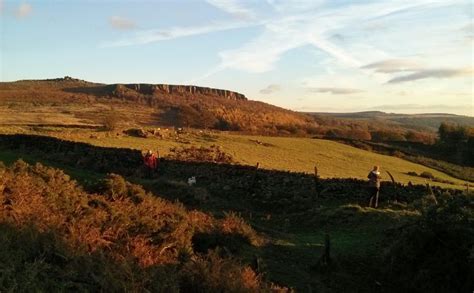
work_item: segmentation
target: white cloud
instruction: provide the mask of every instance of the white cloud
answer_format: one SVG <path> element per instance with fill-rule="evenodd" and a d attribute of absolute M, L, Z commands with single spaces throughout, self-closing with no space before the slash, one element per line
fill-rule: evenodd
<path fill-rule="evenodd" d="M 22 3 L 17 9 L 15 13 L 15 14 L 17 17 L 18 18 L 24 18 L 28 16 L 32 13 L 32 9 L 33 10 L 31 5 L 26 3 Z"/>
<path fill-rule="evenodd" d="M 459 77 L 472 76 L 473 72 L 473 68 L 463 68 L 461 69 L 431 69 L 421 70 L 411 74 L 406 75 L 393 78 L 388 81 L 388 83 L 398 83 L 418 80 L 431 78 L 438 79 L 454 78 Z"/>
<path fill-rule="evenodd" d="M 241 5 L 243 1 L 231 0 L 206 0 L 206 2 L 228 13 L 237 17 L 238 18 L 248 19 L 253 18 L 255 17 L 255 13 L 251 10 Z"/>
<path fill-rule="evenodd" d="M 109 20 L 110 25 L 114 28 L 120 30 L 125 30 L 134 29 L 136 26 L 135 22 L 126 18 L 118 16 L 112 16 Z"/>
<path fill-rule="evenodd" d="M 281 89 L 280 85 L 274 84 L 270 84 L 272 85 L 269 85 L 265 88 L 260 90 L 259 92 L 262 94 L 272 94 L 272 93 L 280 91 Z"/>
<path fill-rule="evenodd" d="M 362 68 L 367 69 L 372 69 L 377 72 L 382 73 L 394 73 L 399 72 L 414 71 L 419 70 L 423 67 L 420 62 L 414 60 L 408 59 L 390 59 L 386 60 L 380 61 L 363 66 Z"/>
<path fill-rule="evenodd" d="M 248 26 L 248 24 L 239 22 L 238 23 L 232 22 L 226 23 L 215 23 L 199 27 L 175 27 L 164 29 L 143 30 L 135 33 L 131 36 L 126 37 L 120 40 L 103 42 L 101 43 L 101 47 L 117 47 L 141 45 L 162 41 L 175 39 L 190 36 L 204 34 L 213 32 L 229 30 Z"/>
<path fill-rule="evenodd" d="M 423 0 L 413 1 L 405 0 L 358 2 L 346 6 L 342 9 L 333 6 L 330 1 L 318 0 L 267 0 L 268 7 L 265 12 L 249 5 L 256 3 L 251 1 L 223 0 L 207 0 L 208 3 L 225 12 L 239 17 L 228 20 L 224 23 L 211 22 L 204 26 L 174 27 L 165 29 L 145 30 L 139 31 L 120 40 L 102 43 L 102 46 L 123 46 L 138 45 L 196 35 L 247 27 L 259 27 L 262 31 L 258 36 L 234 48 L 219 52 L 220 63 L 200 77 L 193 79 L 195 81 L 204 79 L 226 69 L 233 69 L 254 73 L 263 73 L 273 70 L 276 64 L 287 51 L 306 46 L 311 46 L 325 53 L 327 58 L 333 59 L 339 64 L 347 68 L 355 68 L 368 77 L 382 83 L 386 81 L 386 76 L 377 76 L 378 73 L 389 73 L 422 69 L 416 64 L 395 58 L 373 44 L 365 43 L 351 43 L 352 34 L 357 30 L 368 32 L 363 28 L 368 24 L 382 21 L 395 15 L 436 7 L 448 6 L 463 1 L 459 0 Z M 345 29 L 344 40 L 335 40 L 331 37 Z M 374 69 L 375 74 L 360 69 L 364 64 L 368 64 L 365 69 Z M 383 57 L 387 60 L 373 63 Z"/>
<path fill-rule="evenodd" d="M 354 94 L 364 92 L 363 90 L 351 88 L 328 87 L 327 87 L 323 87 L 319 88 L 307 88 L 308 92 L 317 93 L 328 93 L 336 95 L 349 94 Z"/>

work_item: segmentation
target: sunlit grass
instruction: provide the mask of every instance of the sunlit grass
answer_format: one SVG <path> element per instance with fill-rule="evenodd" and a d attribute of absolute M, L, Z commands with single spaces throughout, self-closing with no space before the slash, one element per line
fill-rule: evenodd
<path fill-rule="evenodd" d="M 261 168 L 300 172 L 313 173 L 316 165 L 321 178 L 351 178 L 366 179 L 367 174 L 374 165 L 380 165 L 382 172 L 383 180 L 391 180 L 385 171 L 389 171 L 394 176 L 396 181 L 402 183 L 429 184 L 450 188 L 465 188 L 466 182 L 452 177 L 439 171 L 395 157 L 374 153 L 332 141 L 319 139 L 286 137 L 275 137 L 243 135 L 224 133 L 203 133 L 195 132 L 183 135 L 178 139 L 171 134 L 164 139 L 152 138 L 142 138 L 119 135 L 115 133 L 101 132 L 94 132 L 87 130 L 69 129 L 61 131 L 50 130 L 40 134 L 53 136 L 71 140 L 84 142 L 99 146 L 129 148 L 143 150 L 149 149 L 160 152 L 160 155 L 164 156 L 169 153 L 170 148 L 182 146 L 186 147 L 191 145 L 208 147 L 212 145 L 218 145 L 226 152 L 232 155 L 237 163 L 249 165 L 255 165 L 259 163 Z M 455 185 L 430 181 L 423 178 L 408 175 L 407 172 L 430 172 L 437 178 L 452 181 Z M 254 141 L 259 141 L 270 145 L 259 144 Z"/>

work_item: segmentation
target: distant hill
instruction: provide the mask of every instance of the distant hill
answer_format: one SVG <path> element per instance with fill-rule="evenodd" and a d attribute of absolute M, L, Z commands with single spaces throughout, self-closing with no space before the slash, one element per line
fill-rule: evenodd
<path fill-rule="evenodd" d="M 362 121 L 367 121 L 369 122 L 377 120 L 378 121 L 382 120 L 390 124 L 393 124 L 410 129 L 420 130 L 437 131 L 439 126 L 443 122 L 450 122 L 452 123 L 470 126 L 474 126 L 474 117 L 443 113 L 406 114 L 387 113 L 380 111 L 363 111 L 365 112 L 343 113 L 331 113 L 319 112 L 307 113 L 316 117 L 326 117 L 349 120 Z"/>
<path fill-rule="evenodd" d="M 292 111 L 262 102 L 248 100 L 243 94 L 228 90 L 188 85 L 146 84 L 106 84 L 90 82 L 68 77 L 40 80 L 27 80 L 0 83 L 0 125 L 63 125 L 87 127 L 100 127 L 113 115 L 120 127 L 133 127 L 152 126 L 206 128 L 269 135 L 292 135 L 384 141 L 409 141 L 432 143 L 436 138 L 436 132 L 441 122 L 446 121 L 467 125 L 474 125 L 474 118 L 447 114 L 422 114 L 412 115 L 387 113 L 376 111 L 352 113 L 305 113 Z"/>
<path fill-rule="evenodd" d="M 164 125 L 181 127 L 210 128 L 274 134 L 281 133 L 294 134 L 299 131 L 305 134 L 309 128 L 318 126 L 311 115 L 292 111 L 261 102 L 248 100 L 244 95 L 233 91 L 188 85 L 146 84 L 100 84 L 66 77 L 57 79 L 37 80 L 28 80 L 0 83 L 0 103 L 2 110 L 11 119 L 0 119 L 0 124 L 29 124 L 42 123 L 99 124 L 104 120 L 104 116 L 113 111 L 120 115 L 120 123 L 128 125 Z"/>

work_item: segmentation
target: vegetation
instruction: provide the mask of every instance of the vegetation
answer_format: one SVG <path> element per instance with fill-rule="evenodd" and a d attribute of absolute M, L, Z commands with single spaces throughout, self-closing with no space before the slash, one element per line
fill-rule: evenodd
<path fill-rule="evenodd" d="M 439 140 L 437 147 L 434 151 L 441 156 L 445 156 L 448 161 L 469 166 L 474 167 L 474 127 L 446 123 L 442 123 L 439 128 Z"/>
<path fill-rule="evenodd" d="M 19 290 L 24 291 L 52 290 L 111 291 L 210 292 L 233 291 L 245 292 L 269 290 L 271 286 L 263 281 L 251 268 L 240 264 L 237 260 L 222 256 L 216 251 L 197 253 L 193 247 L 204 245 L 193 235 L 212 234 L 220 238 L 219 247 L 225 248 L 226 243 L 236 246 L 235 242 L 225 242 L 227 237 L 244 239 L 243 245 L 262 245 L 262 238 L 239 217 L 231 215 L 219 220 L 197 211 L 188 211 L 181 205 L 168 202 L 145 192 L 140 186 L 128 183 L 121 176 L 110 174 L 100 186 L 101 194 L 86 193 L 79 186 L 60 170 L 45 167 L 39 163 L 32 167 L 20 160 L 8 168 L 1 167 L 0 224 L 2 235 L 0 239 L 0 266 L 2 273 L 1 291 Z"/>
<path fill-rule="evenodd" d="M 111 112 L 106 113 L 103 121 L 103 125 L 104 129 L 110 131 L 114 130 L 118 127 L 119 123 L 123 118 L 118 113 L 114 111 L 109 111 Z"/>
<path fill-rule="evenodd" d="M 316 165 L 321 178 L 329 178 L 333 177 L 366 179 L 367 173 L 375 164 L 381 165 L 384 179 L 389 179 L 384 172 L 387 170 L 391 172 L 397 182 L 425 184 L 427 180 L 405 174 L 410 171 L 421 173 L 425 171 L 431 172 L 435 177 L 455 183 L 455 185 L 438 184 L 445 187 L 455 187 L 464 189 L 467 182 L 453 178 L 442 172 L 390 156 L 377 154 L 335 142 L 325 140 L 302 138 L 268 137 L 225 134 L 226 133 L 210 133 L 188 132 L 184 134 L 168 135 L 163 138 L 151 137 L 146 139 L 99 132 L 92 132 L 96 137 L 91 137 L 91 130 L 66 130 L 62 129 L 40 133 L 64 138 L 68 140 L 84 142 L 99 146 L 119 148 L 132 148 L 140 150 L 159 150 L 161 156 L 164 157 L 170 154 L 170 149 L 184 147 L 209 148 L 213 145 L 219 145 L 222 152 L 232 156 L 234 162 L 241 164 L 254 166 L 260 162 L 260 168 L 313 173 Z M 85 164 L 85 155 L 80 155 L 76 158 L 78 165 Z M 122 164 L 120 156 L 110 157 L 111 161 L 117 161 L 117 167 Z M 102 160 L 91 159 L 90 164 L 101 164 Z M 49 153 L 48 156 L 55 157 L 61 157 L 61 153 Z M 460 171 L 466 175 L 470 174 L 460 167 Z"/>
<path fill-rule="evenodd" d="M 417 223 L 429 203 L 430 197 L 424 197 L 429 191 L 423 186 L 405 186 L 382 183 L 381 209 L 366 208 L 366 181 L 350 179 L 315 179 L 313 175 L 262 170 L 236 165 L 171 161 L 164 159 L 161 164 L 161 172 L 157 178 L 148 179 L 132 176 L 131 181 L 142 182 L 144 188 L 129 182 L 119 175 L 108 174 L 85 192 L 61 171 L 39 165 L 31 166 L 19 162 L 6 169 L 2 182 L 6 189 L 0 194 L 11 200 L 13 210 L 21 214 L 7 217 L 11 232 L 4 232 L 8 235 L 7 255 L 20 254 L 29 257 L 5 262 L 21 271 L 20 266 L 37 255 L 25 254 L 16 241 L 31 241 L 37 244 L 36 235 L 51 231 L 55 244 L 46 241 L 39 244 L 44 266 L 35 266 L 34 276 L 46 276 L 60 269 L 49 288 L 88 290 L 122 290 L 187 291 L 192 288 L 199 292 L 244 291 L 265 291 L 273 286 L 267 280 L 295 288 L 302 292 L 310 290 L 345 291 L 349 289 L 363 292 L 382 289 L 389 291 L 416 285 L 404 284 L 404 277 L 387 271 L 380 274 L 380 268 L 390 267 L 384 262 L 398 254 L 379 248 L 400 238 L 398 232 Z M 62 142 L 57 154 L 67 150 L 71 161 L 48 156 L 41 149 L 59 149 L 57 144 L 45 145 L 37 141 L 28 153 L 38 158 L 45 158 L 77 168 L 75 154 L 87 151 L 92 160 L 83 162 L 88 172 L 95 170 L 114 170 L 126 174 L 135 174 L 126 170 L 135 168 L 125 150 L 96 148 L 74 143 Z M 444 197 L 458 198 L 462 192 L 433 187 L 432 191 L 440 206 L 444 206 Z M 326 233 L 330 234 L 331 248 L 331 263 L 320 266 L 318 260 L 323 253 L 322 247 Z M 188 208 L 153 196 L 144 190 L 150 190 L 170 200 L 182 199 Z M 33 240 L 24 238 L 18 231 L 24 229 L 38 230 Z M 31 288 L 45 288 L 38 278 L 26 275 L 30 280 Z M 185 179 L 198 174 L 196 186 L 187 186 Z M 23 279 L 21 274 L 16 277 L 9 275 L 9 285 Z M 121 161 L 99 160 L 109 157 L 120 157 Z M 189 199 L 199 194 L 207 194 L 207 198 Z M 56 260 L 58 254 L 66 257 L 68 261 Z M 264 239 L 254 228 L 270 236 Z M 270 149 L 278 146 L 272 143 L 264 148 Z M 58 287 L 61 283 L 72 287 Z M 466 209 L 468 201 L 461 204 Z"/>
<path fill-rule="evenodd" d="M 436 129 L 443 120 L 470 125 L 474 123 L 469 117 L 449 115 L 398 115 L 375 112 L 347 114 L 311 114 L 294 112 L 260 102 L 245 100 L 235 93 L 231 96 L 225 96 L 224 91 L 210 90 L 206 93 L 190 89 L 177 88 L 173 91 L 166 85 L 130 84 L 103 85 L 70 78 L 63 79 L 9 82 L 0 84 L 0 110 L 5 113 L 0 119 L 0 124 L 6 125 L 17 124 L 63 125 L 100 126 L 108 119 L 103 114 L 113 107 L 115 115 L 128 118 L 120 123 L 135 128 L 150 125 L 185 127 L 205 129 L 214 129 L 264 135 L 309 136 L 379 141 L 407 141 L 433 145 L 436 139 Z"/>
<path fill-rule="evenodd" d="M 470 125 L 469 117 L 438 115 L 402 116 L 376 112 L 352 114 L 313 115 L 289 111 L 263 103 L 248 101 L 237 93 L 205 88 L 139 84 L 129 85 L 107 85 L 90 83 L 69 78 L 0 84 L 0 149 L 0 169 L 0 291 L 246 292 L 381 292 L 417 291 L 426 292 L 468 292 L 473 286 L 474 200 L 468 181 L 474 179 L 472 127 L 448 123 L 439 124 L 442 119 Z M 382 166 L 382 179 L 379 209 L 368 208 L 367 173 L 374 165 Z M 158 150 L 161 156 L 157 172 L 151 175 L 144 169 L 141 152 L 146 149 Z M 218 132 L 214 129 L 241 132 L 237 133 Z M 319 138 L 343 140 L 345 144 Z M 187 183 L 194 176 L 194 184 Z"/>
<path fill-rule="evenodd" d="M 167 157 L 169 159 L 183 161 L 205 162 L 226 163 L 228 164 L 234 161 L 232 156 L 224 152 L 220 147 L 212 144 L 209 148 L 201 147 L 197 148 L 193 146 L 186 148 L 183 147 L 179 148 L 171 148 Z"/>
<path fill-rule="evenodd" d="M 472 289 L 474 270 L 472 256 L 474 241 L 474 197 L 473 194 L 453 197 L 448 195 L 440 198 L 440 204 L 426 204 L 421 208 L 422 217 L 399 234 L 388 250 L 385 259 L 386 265 L 384 271 L 389 277 L 395 279 L 401 291 L 438 292 L 467 292 Z"/>

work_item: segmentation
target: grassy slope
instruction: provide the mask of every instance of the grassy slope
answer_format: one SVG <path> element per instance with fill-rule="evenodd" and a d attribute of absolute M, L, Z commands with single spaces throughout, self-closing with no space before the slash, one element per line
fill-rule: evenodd
<path fill-rule="evenodd" d="M 367 174 L 375 164 L 381 166 L 385 180 L 389 180 L 389 176 L 384 171 L 389 170 L 398 182 L 425 184 L 427 179 L 407 175 L 406 173 L 412 171 L 419 173 L 426 171 L 431 173 L 436 177 L 454 182 L 456 185 L 433 182 L 429 184 L 452 188 L 462 188 L 467 182 L 452 177 L 436 170 L 395 157 L 378 154 L 331 141 L 318 139 L 238 135 L 225 133 L 200 134 L 194 133 L 181 136 L 181 141 L 177 141 L 173 138 L 163 139 L 147 138 L 147 139 L 124 136 L 111 135 L 107 133 L 93 133 L 100 138 L 91 138 L 91 130 L 63 130 L 55 132 L 39 133 L 76 141 L 80 141 L 99 146 L 105 146 L 131 148 L 144 150 L 148 149 L 159 150 L 161 155 L 166 155 L 171 147 L 193 145 L 200 146 L 219 145 L 227 152 L 233 155 L 238 162 L 243 164 L 254 165 L 259 161 L 261 168 L 313 173 L 314 166 L 318 167 L 319 175 L 324 178 L 338 177 L 343 178 L 355 178 L 366 179 Z M 273 146 L 265 146 L 255 143 L 255 139 Z M 183 140 L 187 141 L 191 144 L 182 144 Z"/>
<path fill-rule="evenodd" d="M 379 255 L 380 251 L 379 247 L 384 240 L 384 230 L 399 225 L 417 215 L 416 212 L 408 211 L 401 209 L 394 209 L 389 205 L 377 210 L 366 208 L 351 204 L 350 198 L 341 203 L 329 199 L 321 201 L 321 205 L 325 207 L 318 214 L 312 215 L 314 219 L 310 220 L 309 215 L 305 215 L 300 219 L 294 219 L 286 224 L 281 224 L 284 216 L 276 212 L 270 220 L 259 214 L 247 219 L 257 231 L 265 232 L 272 240 L 268 246 L 258 249 L 254 248 L 242 253 L 246 262 L 250 261 L 254 255 L 260 256 L 263 261 L 265 273 L 269 280 L 295 288 L 300 292 L 309 292 L 310 285 L 312 289 L 335 292 L 350 288 L 356 288 L 363 291 L 367 289 L 366 280 L 361 280 L 361 276 L 355 277 L 343 270 L 329 278 L 323 274 L 318 274 L 310 269 L 317 261 L 321 255 L 326 232 L 331 234 L 331 240 L 332 254 L 336 259 L 337 266 L 347 265 L 338 262 L 347 258 L 352 265 L 362 272 L 366 270 L 374 255 Z M 101 178 L 106 175 L 72 167 L 62 166 L 55 163 L 45 162 L 31 154 L 27 154 L 16 151 L 10 151 L 0 150 L 0 161 L 10 164 L 18 158 L 22 158 L 31 163 L 38 161 L 63 169 L 68 174 L 79 181 Z M 214 214 L 222 214 L 222 210 L 213 208 L 206 204 L 200 208 L 206 210 Z M 305 224 L 303 229 L 300 221 L 312 221 L 316 219 L 324 220 L 327 224 Z M 142 181 L 144 185 L 152 185 L 153 181 Z M 235 205 L 232 203 L 226 203 L 227 208 Z M 236 199 L 234 203 L 238 206 L 240 200 Z"/>

